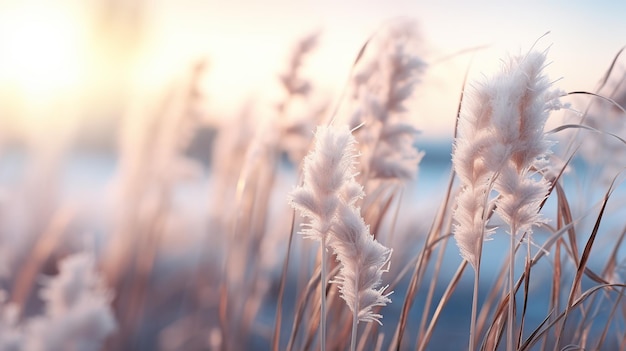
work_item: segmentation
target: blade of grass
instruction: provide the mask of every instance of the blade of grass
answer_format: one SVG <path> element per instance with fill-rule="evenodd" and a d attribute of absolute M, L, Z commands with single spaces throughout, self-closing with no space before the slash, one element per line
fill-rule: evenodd
<path fill-rule="evenodd" d="M 292 211 L 290 233 L 288 241 L 287 248 L 286 256 L 284 260 L 282 270 L 279 288 L 277 300 L 276 315 L 275 320 L 274 331 L 272 339 L 272 351 L 279 351 L 280 333 L 282 317 L 282 306 L 284 294 L 285 287 L 287 278 L 287 273 L 292 245 L 292 240 L 294 235 L 295 217 L 295 211 Z"/>
<path fill-rule="evenodd" d="M 434 312 L 423 338 L 421 338 L 418 350 L 425 350 L 430 340 L 435 326 L 440 316 L 443 309 L 453 294 L 468 263 L 467 260 L 463 260 L 457 269 L 455 274 L 449 283 L 438 304 Z"/>
<path fill-rule="evenodd" d="M 597 91 L 601 90 L 607 83 L 610 76 L 612 72 L 616 66 L 617 61 L 626 48 L 626 46 L 623 46 L 617 53 L 614 57 L 609 67 L 605 73 L 605 74 L 601 80 L 598 89 L 597 87 Z"/>
<path fill-rule="evenodd" d="M 596 129 L 589 126 L 577 124 L 566 124 L 557 127 L 547 132 L 548 133 L 557 133 L 564 130 L 571 129 L 582 129 L 609 136 L 614 138 L 624 144 L 626 144 L 626 140 L 615 134 L 609 132 Z M 622 111 L 626 114 L 626 112 L 622 107 Z"/>
<path fill-rule="evenodd" d="M 508 292 L 499 303 L 494 312 L 493 320 L 485 334 L 486 335 L 481 347 L 482 350 L 489 350 L 496 349 L 500 342 L 505 324 L 502 322 L 506 315 L 508 303 Z M 569 229 L 574 223 L 570 223 L 552 235 L 543 245 L 530 262 L 530 267 L 532 267 L 543 257 L 549 252 L 551 246 L 559 240 Z M 499 275 L 499 281 L 498 286 L 502 286 L 506 275 L 506 266 L 503 266 Z M 521 282 L 525 281 L 526 272 L 523 272 L 515 285 L 515 291 L 516 293 L 521 286 Z M 495 295 L 491 297 L 495 300 Z M 497 290 L 495 288 L 491 291 Z"/>
<path fill-rule="evenodd" d="M 318 266 L 311 277 L 304 291 L 304 293 L 301 297 L 295 310 L 295 314 L 292 329 L 289 340 L 286 350 L 292 351 L 294 345 L 296 336 L 297 336 L 307 303 L 311 300 L 311 296 L 317 289 L 320 279 L 320 270 L 322 268 Z"/>
<path fill-rule="evenodd" d="M 617 266 L 617 255 L 619 250 L 626 235 L 626 226 L 622 231 L 610 255 L 609 254 L 609 259 L 602 273 L 602 277 L 605 277 L 606 280 L 608 277 L 613 275 Z"/>
<path fill-rule="evenodd" d="M 562 319 L 573 309 L 577 307 L 585 301 L 586 299 L 602 289 L 606 289 L 607 288 L 612 289 L 617 287 L 626 288 L 626 284 L 613 283 L 609 284 L 598 285 L 593 287 L 581 294 L 579 298 L 575 299 L 571 305 L 567 307 L 565 311 L 556 316 L 554 320 L 545 327 L 546 328 L 541 329 L 541 326 L 531 333 L 531 337 L 527 338 L 520 348 L 520 351 L 530 350 L 543 335 L 554 326 Z"/>
<path fill-rule="evenodd" d="M 321 279 L 320 272 L 321 268 L 322 267 L 318 266 L 307 284 L 304 293 L 299 300 L 298 305 L 296 309 L 292 330 L 288 344 L 286 350 L 293 350 L 294 343 L 299 330 L 300 325 L 307 305 L 312 299 L 311 295 L 317 291 L 319 291 L 318 287 Z M 330 274 L 333 275 L 337 273 L 340 267 L 337 267 L 331 271 Z"/>
<path fill-rule="evenodd" d="M 524 288 L 523 305 L 522 309 L 520 325 L 515 344 L 515 349 L 518 349 L 521 343 L 522 336 L 524 328 L 525 320 L 529 298 L 528 297 L 529 292 L 530 274 L 530 243 L 528 243 L 528 252 L 526 257 L 525 264 L 524 273 L 526 277 L 524 280 Z"/>
<path fill-rule="evenodd" d="M 487 331 L 480 350 L 496 350 L 500 344 L 506 323 L 503 322 L 506 317 L 506 313 L 508 313 L 507 306 L 508 306 L 509 294 L 507 293 L 501 301 L 496 310 L 494 314 L 494 318 Z"/>
<path fill-rule="evenodd" d="M 622 47 L 617 53 L 614 57 L 610 65 L 606 71 L 604 76 L 599 83 L 595 90 L 596 93 L 600 93 L 600 92 L 608 82 L 609 78 L 613 71 L 616 66 L 617 61 L 623 52 L 626 47 Z M 582 114 L 582 117 L 579 123 L 583 124 L 594 101 L 590 101 L 585 108 L 585 110 Z M 567 148 L 567 150 L 570 150 L 574 143 L 578 139 L 579 129 L 573 138 L 571 138 Z"/>
<path fill-rule="evenodd" d="M 558 208 L 559 220 L 562 220 L 564 225 L 568 225 L 569 223 L 573 223 L 573 219 L 570 206 L 565 192 L 561 186 L 557 184 L 556 188 L 558 197 Z M 578 256 L 578 249 L 576 237 L 577 237 L 574 225 L 569 227 L 568 234 L 569 242 L 571 246 L 571 252 L 574 259 L 576 265 L 578 265 L 580 260 Z"/>
<path fill-rule="evenodd" d="M 416 292 L 422 278 L 422 274 L 425 269 L 424 264 L 428 261 L 434 245 L 431 244 L 442 239 L 439 235 L 441 231 L 451 195 L 453 185 L 455 177 L 454 171 L 452 171 L 449 180 L 446 195 L 440 207 L 437 215 L 432 225 L 423 248 L 420 252 L 416 261 L 411 279 L 403 304 L 401 315 L 393 338 L 389 349 L 400 350 L 402 337 L 406 326 L 406 322 L 408 314 L 414 300 Z"/>
<path fill-rule="evenodd" d="M 484 331 L 490 311 L 497 309 L 498 305 L 496 303 L 498 299 L 499 292 L 502 291 L 504 284 L 506 276 L 506 270 L 507 266 L 503 265 L 493 285 L 488 289 L 489 293 L 482 305 L 480 313 L 477 320 L 477 324 L 476 331 L 477 335 L 481 335 L 485 334 Z"/>
<path fill-rule="evenodd" d="M 456 175 L 452 169 L 449 179 L 446 194 L 440 208 L 427 237 L 425 245 L 416 262 L 414 270 L 407 293 L 405 297 L 401 314 L 400 319 L 391 343 L 390 350 L 396 349 L 398 351 L 400 350 L 402 338 L 406 324 L 407 316 L 413 302 L 418 284 L 421 278 L 421 274 L 424 259 L 426 255 L 430 256 L 430 251 L 425 250 L 433 240 L 438 240 L 448 206 L 451 197 L 452 189 Z M 456 138 L 458 133 L 458 123 L 462 106 L 463 99 L 469 71 L 470 63 L 465 73 L 457 107 L 454 129 L 454 138 Z"/>
<path fill-rule="evenodd" d="M 576 296 L 580 294 L 579 290 L 581 289 L 582 277 L 589 259 L 591 250 L 598 232 L 609 198 L 612 193 L 614 184 L 617 178 L 617 175 L 611 183 L 604 197 L 601 208 L 589 238 L 582 253 L 580 262 L 573 281 L 569 295 L 568 302 L 568 307 L 565 312 L 566 312 L 563 322 L 559 327 L 555 346 L 558 347 L 561 337 L 563 328 L 567 319 L 567 313 L 572 305 Z"/>
<path fill-rule="evenodd" d="M 561 265 L 561 247 L 563 240 L 559 239 L 556 244 L 554 258 L 554 262 L 552 278 L 551 296 L 550 303 L 550 311 L 556 311 L 560 310 L 561 283 L 562 272 Z M 545 338 L 541 349 L 545 349 L 546 345 L 546 340 Z M 552 312 L 548 315 L 551 316 Z"/>
<path fill-rule="evenodd" d="M 544 319 L 537 327 L 529 336 L 527 340 L 531 340 L 537 337 L 537 336 L 542 329 L 546 324 L 550 320 L 554 313 L 554 311 L 550 311 L 546 317 Z M 547 339 L 544 339 L 544 343 L 546 340 Z"/>
<path fill-rule="evenodd" d="M 430 306 L 431 306 L 437 284 L 437 279 L 432 279 L 430 284 L 426 298 L 424 304 L 424 309 L 421 320 L 419 326 L 419 330 L 417 336 L 418 343 L 424 336 L 427 319 L 430 313 Z M 447 240 L 443 242 L 442 246 L 439 250 L 438 255 L 436 259 L 436 263 L 433 272 L 433 277 L 439 277 L 440 270 L 443 264 L 443 260 L 448 241 Z M 434 314 L 430 319 L 434 318 Z"/>

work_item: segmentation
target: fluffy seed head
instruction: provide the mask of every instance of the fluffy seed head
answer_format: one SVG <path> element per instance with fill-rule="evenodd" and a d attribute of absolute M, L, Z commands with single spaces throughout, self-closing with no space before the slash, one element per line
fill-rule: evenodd
<path fill-rule="evenodd" d="M 292 191 L 289 202 L 303 216 L 309 218 L 309 224 L 305 226 L 301 233 L 308 237 L 318 240 L 329 233 L 333 223 L 336 219 L 336 212 L 341 199 L 353 203 L 362 196 L 362 189 L 354 184 L 356 151 L 354 138 L 346 126 L 340 127 L 331 127 L 319 126 L 315 134 L 315 147 L 307 156 L 304 161 L 303 172 L 303 184 Z"/>
<path fill-rule="evenodd" d="M 545 53 L 531 52 L 525 55 L 510 58 L 496 75 L 473 87 L 468 93 L 468 102 L 462 109 L 458 126 L 458 136 L 454 144 L 453 164 L 462 184 L 462 189 L 457 199 L 457 205 L 454 215 L 456 222 L 454 234 L 462 255 L 476 268 L 480 253 L 480 241 L 489 237 L 491 232 L 486 230 L 486 210 L 494 202 L 501 217 L 516 231 L 528 231 L 535 225 L 544 222 L 538 212 L 540 204 L 547 194 L 549 184 L 544 180 L 531 179 L 532 169 L 539 169 L 550 150 L 551 143 L 544 138 L 543 128 L 550 112 L 565 106 L 557 99 L 564 93 L 551 87 L 551 83 L 542 71 L 545 66 Z M 494 188 L 501 196 L 491 201 L 490 194 Z"/>
<path fill-rule="evenodd" d="M 386 286 L 382 286 L 382 274 L 387 271 L 387 267 L 393 251 L 374 239 L 360 214 L 360 210 L 356 207 L 343 205 L 339 209 L 338 215 L 340 219 L 333 228 L 330 244 L 341 264 L 340 274 L 332 281 L 340 285 L 341 296 L 345 300 L 351 311 L 357 315 L 358 320 L 366 322 L 375 321 L 379 323 L 382 316 L 373 312 L 373 308 L 377 306 L 384 306 L 391 302 L 389 293 L 385 293 Z"/>

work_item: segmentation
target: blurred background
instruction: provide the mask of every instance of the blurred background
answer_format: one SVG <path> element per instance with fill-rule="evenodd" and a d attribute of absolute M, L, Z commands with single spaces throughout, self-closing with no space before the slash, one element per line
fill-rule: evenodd
<path fill-rule="evenodd" d="M 444 1 L 435 4 L 423 1 L 344 1 L 339 4 L 331 1 L 233 1 L 228 3 L 196 0 L 170 1 L 163 0 L 143 1 L 100 0 L 94 1 L 59 0 L 54 2 L 1 0 L 0 7 L 0 94 L 3 141 L 40 138 L 49 133 L 71 135 L 82 148 L 111 149 L 121 117 L 132 102 L 154 97 L 200 62 L 204 64 L 199 83 L 200 90 L 207 103 L 202 122 L 210 124 L 237 114 L 245 103 L 254 100 L 262 107 L 281 94 L 276 77 L 284 65 L 292 43 L 309 32 L 320 31 L 319 46 L 305 68 L 323 94 L 333 100 L 346 82 L 352 62 L 364 41 L 386 22 L 398 17 L 415 18 L 421 27 L 424 60 L 431 65 L 424 80 L 428 89 L 418 89 L 415 105 L 415 117 L 425 136 L 449 135 L 463 76 L 468 69 L 477 75 L 498 66 L 501 53 L 527 51 L 540 36 L 551 31 L 538 45 L 541 49 L 550 46 L 550 59 L 554 62 L 547 70 L 564 90 L 591 90 L 623 43 L 626 29 L 621 22 L 626 6 L 619 2 L 558 1 L 547 3 L 536 1 L 512 4 L 483 1 L 476 2 Z"/>
<path fill-rule="evenodd" d="M 0 0 L 0 285 L 33 316 L 40 312 L 35 290 L 28 281 L 37 273 L 56 274 L 58 258 L 93 245 L 104 259 L 98 263 L 114 292 L 130 291 L 113 302 L 121 332 L 108 348 L 119 349 L 133 345 L 138 349 L 174 349 L 185 344 L 180 337 L 197 330 L 203 341 L 186 345 L 221 345 L 218 325 L 219 285 L 228 279 L 236 292 L 240 279 L 260 270 L 273 279 L 250 284 L 240 301 L 252 301 L 252 317 L 234 308 L 265 348 L 271 330 L 276 306 L 263 299 L 275 292 L 285 248 L 285 230 L 290 222 L 285 196 L 296 182 L 293 164 L 261 173 L 259 183 L 273 185 L 264 195 L 262 228 L 281 234 L 264 237 L 257 262 L 228 245 L 231 226 L 244 199 L 237 180 L 260 175 L 252 162 L 264 151 L 262 133 L 274 130 L 275 116 L 289 115 L 294 93 L 285 87 L 290 68 L 298 67 L 298 77 L 305 77 L 305 99 L 296 111 L 311 121 L 324 120 L 342 101 L 355 59 L 365 42 L 390 22 L 409 19 L 416 21 L 420 40 L 417 50 L 428 66 L 408 104 L 410 121 L 421 131 L 416 144 L 426 152 L 418 177 L 422 185 L 409 184 L 399 221 L 399 231 L 424 233 L 428 223 L 422 219 L 433 215 L 448 176 L 454 122 L 465 74 L 471 79 L 480 79 L 497 69 L 506 55 L 526 52 L 533 47 L 549 51 L 547 73 L 557 87 L 566 91 L 593 91 L 626 39 L 626 1 L 526 1 L 522 3 L 402 0 L 293 1 L 135 0 Z M 243 267 L 230 278 L 222 277 L 224 264 L 245 257 L 259 267 Z M 304 63 L 290 61 L 304 38 L 311 38 Z M 393 254 L 401 262 L 416 253 L 417 248 Z M 311 137 L 316 124 L 304 124 L 299 132 Z M 465 323 L 454 330 L 465 336 Z M 448 256 L 459 261 L 454 246 Z M 452 275 L 454 266 L 445 266 L 445 274 Z M 285 297 L 292 304 L 298 294 Z M 399 303 L 389 315 L 398 314 Z M 26 264 L 36 258 L 35 268 Z"/>

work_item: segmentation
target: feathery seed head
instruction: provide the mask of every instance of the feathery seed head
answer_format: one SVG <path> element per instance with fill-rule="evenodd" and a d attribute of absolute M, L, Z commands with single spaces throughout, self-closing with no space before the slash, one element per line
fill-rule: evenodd
<path fill-rule="evenodd" d="M 339 213 L 339 220 L 333 228 L 333 234 L 330 244 L 333 248 L 342 266 L 339 275 L 333 280 L 340 285 L 341 295 L 353 313 L 357 312 L 358 320 L 367 322 L 372 321 L 380 322 L 381 315 L 372 313 L 373 306 L 384 306 L 391 301 L 385 293 L 386 287 L 381 288 L 382 274 L 387 271 L 387 266 L 391 257 L 392 250 L 384 246 L 374 239 L 370 233 L 369 228 L 364 222 L 359 209 L 351 206 L 340 206 Z"/>
<path fill-rule="evenodd" d="M 342 127 L 327 127 L 321 126 L 317 128 L 314 149 L 308 154 L 304 161 L 303 172 L 304 176 L 303 184 L 292 191 L 289 200 L 292 207 L 299 211 L 302 216 L 309 218 L 310 224 L 302 233 L 311 238 L 321 239 L 322 235 L 327 235 L 336 216 L 336 212 L 341 196 L 349 196 L 349 201 L 354 202 L 361 196 L 362 190 L 352 184 L 355 174 L 356 151 L 354 138 L 346 126 Z"/>
<path fill-rule="evenodd" d="M 304 180 L 302 185 L 293 190 L 290 196 L 290 204 L 303 216 L 309 218 L 309 223 L 304 225 L 301 233 L 308 237 L 319 240 L 325 237 L 328 246 L 332 248 L 341 264 L 340 274 L 332 281 L 339 284 L 342 296 L 359 321 L 378 321 L 383 316 L 372 312 L 372 307 L 385 305 L 391 301 L 384 293 L 385 288 L 380 288 L 382 272 L 385 272 L 391 256 L 391 250 L 385 247 L 374 239 L 360 214 L 360 210 L 355 203 L 364 196 L 363 188 L 355 179 L 355 165 L 357 156 L 354 138 L 346 126 L 339 128 L 331 126 L 317 128 L 315 147 L 304 160 Z"/>
<path fill-rule="evenodd" d="M 453 164 L 462 184 L 462 189 L 457 198 L 457 206 L 453 216 L 457 223 L 454 228 L 454 235 L 462 255 L 476 268 L 479 260 L 481 241 L 489 237 L 492 232 L 486 229 L 485 209 L 495 201 L 498 214 L 515 230 L 514 236 L 519 231 L 530 231 L 533 225 L 544 222 L 539 213 L 539 206 L 547 194 L 549 184 L 544 179 L 536 180 L 531 177 L 531 169 L 540 169 L 544 163 L 544 159 L 550 152 L 551 142 L 545 139 L 543 130 L 550 111 L 565 107 L 557 100 L 562 93 L 551 88 L 551 83 L 542 71 L 545 65 L 545 53 L 531 52 L 526 55 L 510 58 L 498 74 L 469 90 L 467 102 L 462 109 L 458 126 L 458 136 L 454 143 Z M 493 188 L 501 195 L 495 200 L 488 197 Z"/>

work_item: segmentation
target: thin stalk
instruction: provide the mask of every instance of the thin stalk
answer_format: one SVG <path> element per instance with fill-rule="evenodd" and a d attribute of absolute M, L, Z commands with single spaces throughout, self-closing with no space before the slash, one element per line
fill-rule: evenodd
<path fill-rule="evenodd" d="M 432 333 L 444 307 L 449 301 L 458 284 L 459 281 L 464 271 L 467 266 L 468 262 L 467 260 L 463 260 L 452 279 L 451 279 L 436 308 L 424 335 L 418 342 L 419 347 L 416 349 L 420 351 L 425 350 L 431 338 Z"/>
<path fill-rule="evenodd" d="M 610 324 L 609 322 L 613 319 L 621 300 L 624 295 L 624 288 L 620 288 L 618 296 L 617 299 L 611 310 L 610 315 L 607 320 L 607 322 L 600 337 L 597 342 L 595 349 L 598 350 L 602 349 L 603 344 L 606 339 L 607 336 L 610 328 Z"/>
<path fill-rule="evenodd" d="M 583 303 L 586 299 L 602 289 L 612 289 L 617 287 L 626 288 L 626 284 L 613 283 L 608 284 L 603 284 L 595 286 L 582 293 L 578 298 L 574 298 L 571 304 L 567 305 L 565 311 L 561 312 L 551 323 L 545 325 L 546 319 L 526 340 L 519 349 L 521 351 L 529 350 L 553 327 L 562 319 L 566 319 L 570 312 Z M 557 340 L 558 343 L 561 340 Z"/>
<path fill-rule="evenodd" d="M 485 226 L 488 220 L 487 208 L 490 190 L 493 188 L 493 183 L 498 175 L 494 175 L 485 194 L 483 206 L 483 212 L 481 217 L 482 221 L 482 228 L 477 252 L 474 283 L 470 329 L 469 351 L 473 351 L 475 346 L 476 334 L 477 311 L 478 305 L 478 298 L 479 276 L 485 232 Z"/>
<path fill-rule="evenodd" d="M 424 310 L 420 324 L 419 328 L 418 337 L 418 345 L 424 334 L 428 317 L 430 313 L 430 308 L 434 296 L 435 290 L 437 283 L 437 279 L 433 279 L 429 287 L 428 293 L 424 305 Z M 438 277 L 442 266 L 448 240 L 442 242 L 442 246 L 439 251 L 435 266 L 434 268 L 433 277 Z"/>
<path fill-rule="evenodd" d="M 352 323 L 351 343 L 350 350 L 352 351 L 356 351 L 356 341 L 358 329 L 358 311 L 359 307 L 358 304 L 359 300 L 357 297 L 354 302 L 353 310 Z M 357 272 L 356 277 L 356 281 L 357 279 L 355 286 L 359 286 L 358 277 L 359 279 L 359 275 Z"/>
<path fill-rule="evenodd" d="M 614 189 L 614 186 L 617 179 L 621 172 L 619 172 L 612 181 L 604 197 L 601 208 L 589 238 L 583 251 L 570 291 L 567 304 L 568 307 L 565 311 L 565 315 L 562 322 L 559 326 L 555 347 L 557 347 L 560 343 L 564 328 L 567 321 L 568 314 L 575 301 L 576 296 L 580 296 L 580 291 L 582 288 L 582 278 L 588 263 L 591 250 L 597 236 L 601 222 L 607 206 L 608 201 Z"/>
<path fill-rule="evenodd" d="M 297 307 L 296 306 L 292 330 L 287 346 L 285 350 L 290 351 L 294 349 L 294 344 L 302 322 L 306 307 L 312 299 L 312 295 L 314 291 L 321 279 L 321 264 L 320 267 L 316 267 L 303 292 L 300 296 Z M 338 266 L 332 270 L 329 275 L 333 276 L 339 271 L 339 266 Z M 302 338 L 306 338 L 306 336 Z"/>
<path fill-rule="evenodd" d="M 531 259 L 531 248 L 530 235 L 527 238 L 527 253 L 525 261 L 524 276 L 524 292 L 523 307 L 520 324 L 517 335 L 516 340 L 515 348 L 518 349 L 521 344 L 522 340 L 525 323 L 525 317 L 527 312 L 528 304 L 529 299 L 528 299 L 530 279 Z"/>
<path fill-rule="evenodd" d="M 516 232 L 516 224 L 514 221 L 511 225 L 510 253 L 509 260 L 509 302 L 508 306 L 507 327 L 507 351 L 513 351 L 514 320 L 515 293 L 514 278 L 514 272 L 516 244 L 515 236 Z"/>
<path fill-rule="evenodd" d="M 321 301 L 320 318 L 320 351 L 326 351 L 326 292 L 327 270 L 327 260 L 326 239 L 326 235 L 323 235 L 321 241 L 321 266 L 320 297 Z"/>
<path fill-rule="evenodd" d="M 279 351 L 280 337 L 280 333 L 282 318 L 282 306 L 284 294 L 288 271 L 289 259 L 292 247 L 292 242 L 294 231 L 295 215 L 292 211 L 292 216 L 290 233 L 288 241 L 286 256 L 283 262 L 282 272 L 279 286 L 279 290 L 277 300 L 276 316 L 272 341 L 272 351 Z"/>
<path fill-rule="evenodd" d="M 474 347 L 476 338 L 476 321 L 478 301 L 479 272 L 479 268 L 480 264 L 479 264 L 475 271 L 474 279 L 474 283 L 472 305 L 471 318 L 470 331 L 469 346 L 468 351 L 474 351 Z"/>
<path fill-rule="evenodd" d="M 478 305 L 478 301 L 479 275 L 481 263 L 482 251 L 484 240 L 485 232 L 485 227 L 487 220 L 487 207 L 488 201 L 489 191 L 486 191 L 485 195 L 483 211 L 482 216 L 482 230 L 478 246 L 475 271 L 472 304 L 471 320 L 470 325 L 469 351 L 473 351 L 475 346 L 476 334 L 477 313 Z M 492 184 L 490 184 L 488 189 L 492 189 Z M 495 176 L 492 178 L 495 179 Z"/>

